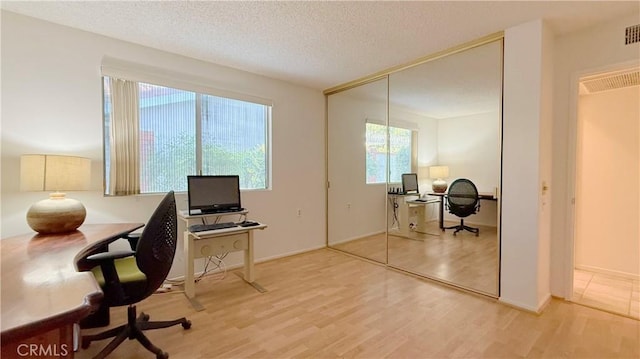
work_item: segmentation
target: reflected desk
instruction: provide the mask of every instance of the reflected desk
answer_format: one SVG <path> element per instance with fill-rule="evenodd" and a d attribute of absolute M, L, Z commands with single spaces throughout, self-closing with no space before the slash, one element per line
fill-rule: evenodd
<path fill-rule="evenodd" d="M 402 236 L 409 237 L 412 230 L 410 227 L 410 221 L 409 204 L 419 199 L 420 194 L 416 193 L 403 194 L 397 193 L 388 193 L 388 198 L 389 202 L 387 218 L 389 225 L 389 232 L 393 234 Z"/>
<path fill-rule="evenodd" d="M 447 193 L 428 193 L 429 196 L 433 196 L 440 197 L 439 214 L 439 228 L 444 231 L 444 202 L 447 196 Z M 497 199 L 493 193 L 483 192 L 479 193 L 479 200 L 486 200 L 497 201 Z"/>
<path fill-rule="evenodd" d="M 419 233 L 435 235 L 439 235 L 439 233 L 430 233 L 426 227 L 427 222 L 426 213 L 426 209 L 427 205 L 429 205 L 442 202 L 439 198 L 435 199 L 419 198 L 417 199 L 407 200 L 406 203 L 410 214 L 409 217 L 409 224 L 413 223 L 415 226 L 413 230 Z"/>
<path fill-rule="evenodd" d="M 30 345 L 34 345 L 60 357 L 73 357 L 73 325 L 96 310 L 103 297 L 103 293 L 91 272 L 77 272 L 81 267 L 81 259 L 89 255 L 103 250 L 110 243 L 143 226 L 141 223 L 121 223 L 117 224 L 90 224 L 81 226 L 78 230 L 70 233 L 44 235 L 33 233 L 7 238 L 0 240 L 1 264 L 1 329 L 2 357 L 24 357 Z"/>
<path fill-rule="evenodd" d="M 264 224 L 248 227 L 236 227 L 221 229 L 199 232 L 190 232 L 189 227 L 191 224 L 202 223 L 203 219 L 209 218 L 215 220 L 221 217 L 237 215 L 245 216 L 248 211 L 191 215 L 186 211 L 179 211 L 179 216 L 186 224 L 184 235 L 185 279 L 184 290 L 187 298 L 192 299 L 195 297 L 195 283 L 194 260 L 198 258 L 204 258 L 236 251 L 244 251 L 244 280 L 249 283 L 254 283 L 254 256 L 253 233 L 256 230 L 262 230 L 268 227 Z"/>

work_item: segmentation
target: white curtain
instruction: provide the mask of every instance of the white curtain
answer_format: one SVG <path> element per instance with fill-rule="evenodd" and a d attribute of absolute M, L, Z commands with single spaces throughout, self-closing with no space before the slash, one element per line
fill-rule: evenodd
<path fill-rule="evenodd" d="M 140 159 L 139 116 L 138 82 L 125 80 L 109 77 L 109 83 L 111 106 L 110 131 L 109 135 L 110 145 L 110 183 L 109 193 L 118 196 L 140 194 Z"/>

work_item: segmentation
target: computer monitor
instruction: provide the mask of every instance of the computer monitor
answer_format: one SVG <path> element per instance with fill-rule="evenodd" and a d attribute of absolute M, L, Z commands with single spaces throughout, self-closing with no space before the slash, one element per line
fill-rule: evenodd
<path fill-rule="evenodd" d="M 415 173 L 405 173 L 407 174 L 402 174 L 402 179 L 403 193 L 408 194 L 415 193 L 419 193 L 418 184 L 417 174 Z"/>
<path fill-rule="evenodd" d="M 188 176 L 188 206 L 189 214 L 199 214 L 242 211 L 239 181 L 239 176 L 235 175 L 199 175 L 197 176 Z"/>

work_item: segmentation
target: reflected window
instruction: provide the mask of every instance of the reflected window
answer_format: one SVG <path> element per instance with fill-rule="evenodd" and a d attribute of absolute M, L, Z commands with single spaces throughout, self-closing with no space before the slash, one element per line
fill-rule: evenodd
<path fill-rule="evenodd" d="M 387 128 L 389 133 L 389 183 L 401 182 L 401 174 L 411 172 L 412 147 L 412 131 L 408 129 L 367 122 L 366 125 L 366 184 L 386 183 L 387 179 L 385 171 L 387 167 Z"/>

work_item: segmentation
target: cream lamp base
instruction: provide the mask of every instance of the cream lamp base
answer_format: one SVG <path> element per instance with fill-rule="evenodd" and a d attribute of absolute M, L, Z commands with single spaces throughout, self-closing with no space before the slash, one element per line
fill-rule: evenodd
<path fill-rule="evenodd" d="M 448 186 L 447 182 L 441 179 L 436 179 L 438 180 L 434 180 L 432 184 L 432 190 L 436 193 L 445 193 L 448 187 Z"/>
<path fill-rule="evenodd" d="M 52 194 L 49 199 L 42 200 L 32 205 L 27 212 L 27 224 L 35 231 L 42 234 L 61 233 L 74 231 L 84 222 L 86 215 L 86 210 L 82 203 L 75 199 L 65 198 L 63 194 Z"/>

